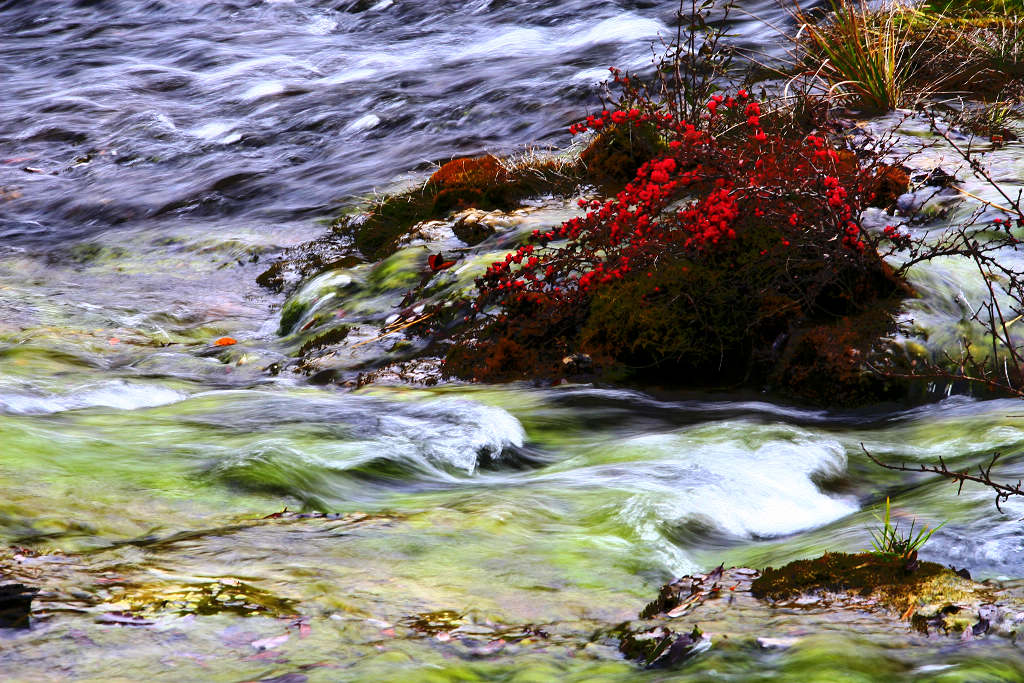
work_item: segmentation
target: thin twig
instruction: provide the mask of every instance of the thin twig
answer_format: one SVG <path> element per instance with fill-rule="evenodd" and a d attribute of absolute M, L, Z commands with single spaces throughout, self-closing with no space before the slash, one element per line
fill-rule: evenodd
<path fill-rule="evenodd" d="M 1016 485 L 998 483 L 991 480 L 991 470 L 1002 454 L 994 453 L 987 466 L 978 465 L 979 475 L 974 475 L 966 471 L 956 471 L 950 470 L 943 459 L 939 458 L 939 466 L 921 464 L 916 467 L 910 467 L 904 464 L 894 465 L 883 462 L 871 454 L 861 442 L 861 448 L 870 460 L 877 465 L 886 469 L 904 472 L 921 472 L 935 474 L 948 479 L 958 484 L 958 496 L 962 492 L 963 484 L 968 481 L 981 484 L 987 486 L 996 492 L 995 499 L 996 508 L 1002 513 L 1001 503 L 1006 501 L 1012 496 L 1024 496 L 1024 480 L 1019 480 Z"/>
<path fill-rule="evenodd" d="M 426 320 L 435 314 L 431 312 L 395 328 L 389 330 L 375 337 L 358 343 L 350 347 L 354 349 L 373 342 L 378 341 L 386 337 Z"/>

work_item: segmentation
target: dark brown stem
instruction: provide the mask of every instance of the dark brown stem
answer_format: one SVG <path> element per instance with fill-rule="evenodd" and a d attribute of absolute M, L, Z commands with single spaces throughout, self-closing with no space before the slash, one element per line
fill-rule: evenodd
<path fill-rule="evenodd" d="M 1000 453 L 994 453 L 987 466 L 978 466 L 979 475 L 974 475 L 967 471 L 951 471 L 940 456 L 938 466 L 921 464 L 914 467 L 902 464 L 894 465 L 882 461 L 873 456 L 861 442 L 861 448 L 872 462 L 881 467 L 891 470 L 905 472 L 922 472 L 938 475 L 958 484 L 958 496 L 961 492 L 964 483 L 969 481 L 987 486 L 995 491 L 995 504 L 998 511 L 1002 512 L 1001 503 L 1006 501 L 1012 496 L 1024 496 L 1024 480 L 1019 480 L 1016 485 L 999 483 L 992 480 L 991 473 L 993 467 L 1000 457 Z"/>

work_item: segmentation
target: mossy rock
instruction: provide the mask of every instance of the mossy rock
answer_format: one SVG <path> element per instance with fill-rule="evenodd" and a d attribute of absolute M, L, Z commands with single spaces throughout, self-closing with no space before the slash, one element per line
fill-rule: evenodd
<path fill-rule="evenodd" d="M 566 194 L 574 190 L 581 182 L 576 165 L 550 160 L 508 167 L 491 154 L 480 157 L 456 158 L 442 165 L 428 180 L 422 188 L 384 197 L 367 216 L 341 218 L 334 224 L 337 231 L 351 234 L 356 247 L 366 259 L 379 260 L 395 252 L 400 237 L 418 223 L 443 217 L 452 211 L 474 208 L 486 210 L 512 210 L 525 198 L 549 194 Z"/>
<path fill-rule="evenodd" d="M 299 299 L 291 299 L 285 303 L 281 310 L 279 327 L 278 332 L 278 336 L 285 336 L 291 333 L 298 322 L 309 308 L 309 302 Z"/>
<path fill-rule="evenodd" d="M 686 260 L 666 263 L 651 273 L 637 273 L 612 286 L 600 289 L 592 300 L 580 336 L 579 349 L 597 360 L 600 366 L 625 365 L 638 380 L 652 375 L 669 382 L 727 384 L 741 382 L 749 374 L 751 353 L 764 337 L 774 336 L 771 330 L 759 329 L 757 310 L 761 302 L 724 264 Z"/>
<path fill-rule="evenodd" d="M 619 651 L 628 659 L 633 660 L 646 669 L 670 669 L 679 667 L 710 645 L 710 640 L 704 636 L 699 627 L 695 626 L 691 631 L 681 633 L 661 625 L 631 631 L 628 627 L 621 627 L 616 635 L 620 638 Z"/>
<path fill-rule="evenodd" d="M 769 567 L 751 584 L 751 592 L 755 597 L 776 602 L 795 599 L 805 595 L 836 594 L 876 599 L 881 605 L 901 615 L 917 614 L 925 619 L 940 613 L 949 606 L 969 602 L 989 601 L 989 596 L 985 587 L 961 576 L 951 569 L 932 562 L 922 562 L 900 556 L 869 553 L 852 554 L 827 553 L 816 559 L 794 561 L 778 569 Z"/>
<path fill-rule="evenodd" d="M 339 344 L 346 339 L 351 330 L 351 326 L 347 325 L 342 325 L 323 331 L 319 332 L 304 342 L 295 354 L 298 357 L 303 357 L 307 354 L 325 347 Z"/>
<path fill-rule="evenodd" d="M 337 227 L 342 232 L 351 232 L 355 246 L 364 257 L 370 260 L 379 260 L 394 252 L 396 241 L 415 224 L 435 217 L 434 202 L 436 188 L 428 186 L 422 192 L 416 191 L 387 197 L 364 219 L 343 218 Z"/>
<path fill-rule="evenodd" d="M 892 377 L 885 377 L 869 368 L 887 368 L 894 360 L 879 341 L 892 331 L 894 323 L 889 310 L 882 308 L 844 317 L 838 320 L 795 330 L 783 347 L 782 354 L 775 362 L 767 383 L 776 392 L 815 404 L 843 406 L 858 406 L 885 400 L 898 401 L 909 394 L 908 380 Z M 895 310 L 899 302 L 894 300 L 888 308 Z"/>
<path fill-rule="evenodd" d="M 448 211 L 474 207 L 479 208 L 489 208 L 496 203 L 502 203 L 504 191 L 508 186 L 509 174 L 494 156 L 487 155 L 476 158 L 458 158 L 448 162 L 435 172 L 428 181 L 428 185 L 436 189 L 433 206 L 433 215 L 442 215 Z"/>
<path fill-rule="evenodd" d="M 453 345 L 446 355 L 442 372 L 445 378 L 467 378 L 485 381 L 510 381 L 541 378 L 558 378 L 564 373 L 563 358 L 571 355 L 576 344 L 576 333 L 581 323 L 580 315 L 582 311 L 561 311 L 562 317 L 551 314 L 540 317 L 542 307 L 535 302 L 523 301 L 512 307 L 508 313 L 495 320 L 489 331 L 494 335 L 484 343 L 477 340 L 463 340 Z"/>

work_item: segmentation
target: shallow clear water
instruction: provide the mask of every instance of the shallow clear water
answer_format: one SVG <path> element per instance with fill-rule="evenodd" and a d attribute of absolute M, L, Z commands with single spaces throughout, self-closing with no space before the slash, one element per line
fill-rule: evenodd
<path fill-rule="evenodd" d="M 294 350 L 294 338 L 277 338 L 279 299 L 254 285 L 269 255 L 314 236 L 342 201 L 456 154 L 567 142 L 565 124 L 585 110 L 607 65 L 643 67 L 657 33 L 669 31 L 675 2 L 113 2 L 0 3 L 0 492 L 0 572 L 42 588 L 31 631 L 0 632 L 0 678 L 7 680 L 256 680 L 288 675 L 316 680 L 634 680 L 641 674 L 601 634 L 637 613 L 665 580 L 720 564 L 763 566 L 833 550 L 863 550 L 878 505 L 890 495 L 899 518 L 946 524 L 927 545 L 924 558 L 969 568 L 976 577 L 1024 577 L 1020 503 L 995 511 L 987 492 L 883 471 L 866 462 L 860 443 L 884 458 L 968 467 L 1002 451 L 999 477 L 1018 477 L 1024 462 L 1024 405 L 955 397 L 923 408 L 833 412 L 775 404 L 758 395 L 678 395 L 583 387 L 314 388 L 292 374 L 266 371 Z M 805 640 L 787 652 L 762 651 L 750 642 L 719 645 L 675 675 L 697 679 L 1014 680 L 1024 675 L 1020 652 L 1009 642 L 924 642 L 866 614 L 780 614 L 768 624 L 726 614 L 711 630 L 745 627 L 751 635 L 803 632 Z M 423 257 L 414 247 L 380 269 L 345 273 L 348 305 L 378 324 L 408 285 L 400 267 Z M 195 608 L 243 582 L 255 610 Z M 447 609 L 450 639 L 413 627 L 417 619 Z M 771 37 L 747 21 L 736 26 L 748 43 L 766 43 Z M 923 309 L 948 325 L 942 288 Z M 284 509 L 343 515 L 262 519 Z M 240 342 L 226 351 L 211 344 L 226 334 Z M 778 17 L 773 7 L 748 5 L 753 12 Z"/>

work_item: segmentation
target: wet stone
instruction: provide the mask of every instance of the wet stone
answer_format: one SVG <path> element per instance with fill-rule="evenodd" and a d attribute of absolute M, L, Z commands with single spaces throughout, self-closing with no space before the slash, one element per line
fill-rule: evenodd
<path fill-rule="evenodd" d="M 478 210 L 468 210 L 457 215 L 452 228 L 456 237 L 469 246 L 474 246 L 485 240 L 495 232 L 495 226 L 484 220 L 486 213 Z"/>
<path fill-rule="evenodd" d="M 625 657 L 636 661 L 648 669 L 663 669 L 677 667 L 708 647 L 710 642 L 695 625 L 691 632 L 680 633 L 663 626 L 657 626 L 652 628 L 625 634 L 620 643 L 620 650 Z"/>

